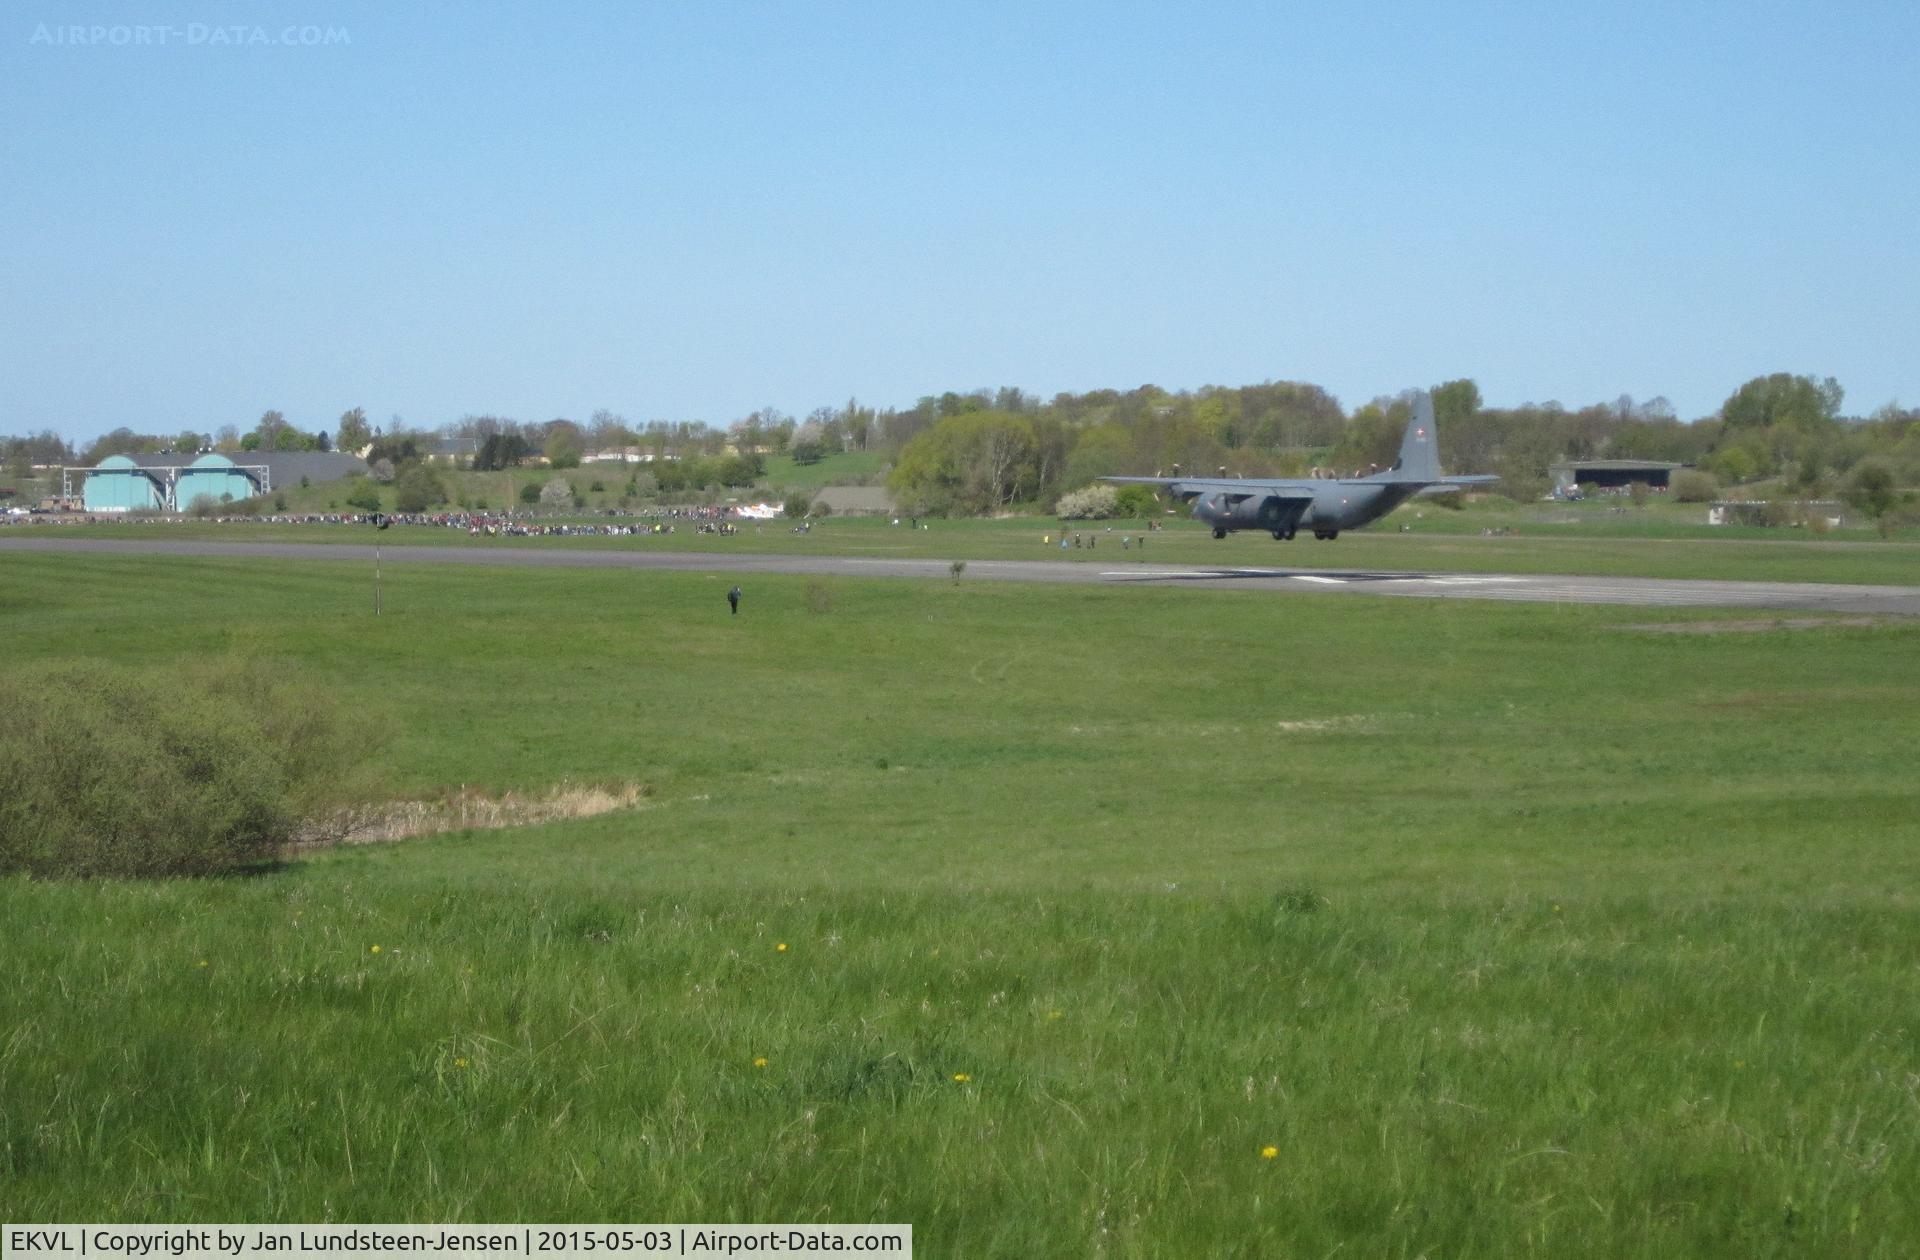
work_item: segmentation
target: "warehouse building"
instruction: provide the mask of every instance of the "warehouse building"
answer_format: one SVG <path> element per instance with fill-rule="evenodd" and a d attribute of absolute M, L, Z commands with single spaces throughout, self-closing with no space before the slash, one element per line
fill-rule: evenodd
<path fill-rule="evenodd" d="M 102 459 L 91 469 L 71 470 L 86 477 L 80 494 L 84 511 L 107 513 L 135 511 L 183 512 L 203 499 L 216 505 L 259 496 L 307 480 L 311 482 L 332 481 L 369 470 L 365 461 L 351 454 L 318 452 L 255 452 L 230 455 L 215 452 L 114 455 Z M 62 488 L 68 498 L 74 497 L 71 483 Z"/>

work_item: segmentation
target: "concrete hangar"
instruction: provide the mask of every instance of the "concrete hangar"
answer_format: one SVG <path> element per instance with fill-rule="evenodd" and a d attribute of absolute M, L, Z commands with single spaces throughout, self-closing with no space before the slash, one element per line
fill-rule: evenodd
<path fill-rule="evenodd" d="M 314 452 L 253 452 L 230 455 L 215 452 L 113 455 L 84 470 L 85 479 L 81 494 L 84 511 L 107 513 L 135 511 L 183 512 L 203 498 L 219 504 L 263 495 L 306 478 L 315 482 L 336 480 L 369 469 L 364 460 L 350 454 Z"/>
<path fill-rule="evenodd" d="M 1621 459 L 1595 459 L 1555 463 L 1550 467 L 1558 492 L 1563 493 L 1575 487 L 1597 487 L 1603 489 L 1624 489 L 1637 481 L 1655 489 L 1668 489 L 1672 473 L 1693 466 L 1685 463 Z"/>

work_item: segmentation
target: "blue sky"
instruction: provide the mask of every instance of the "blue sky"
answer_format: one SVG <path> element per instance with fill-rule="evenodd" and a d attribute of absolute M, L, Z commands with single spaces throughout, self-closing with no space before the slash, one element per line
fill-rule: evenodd
<path fill-rule="evenodd" d="M 270 406 L 311 430 L 352 406 L 426 427 L 486 411 L 532 421 L 593 412 L 724 423 L 762 405 L 798 413 L 848 399 L 905 406 L 923 393 L 1009 384 L 1036 391 L 1313 380 L 1352 405 L 1402 388 L 1471 375 L 1491 404 L 1668 396 L 1685 418 L 1710 413 L 1744 379 L 1775 370 L 1838 376 L 1856 413 L 1920 391 L 1920 5 L 1770 4 L 1527 5 L 579 3 L 564 9 L 458 4 L 7 3 L 0 7 L 0 432 L 247 428 Z"/>

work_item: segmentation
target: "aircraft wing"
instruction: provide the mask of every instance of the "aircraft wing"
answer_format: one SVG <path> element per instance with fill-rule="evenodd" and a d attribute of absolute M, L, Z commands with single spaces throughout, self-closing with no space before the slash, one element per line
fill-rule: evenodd
<path fill-rule="evenodd" d="M 1105 476 L 1098 479 L 1108 483 L 1153 485 L 1167 491 L 1174 497 L 1184 501 L 1203 495 L 1226 494 L 1237 499 L 1252 495 L 1275 498 L 1285 502 L 1311 503 L 1314 497 L 1311 487 L 1301 482 L 1278 479 L 1118 476 Z"/>

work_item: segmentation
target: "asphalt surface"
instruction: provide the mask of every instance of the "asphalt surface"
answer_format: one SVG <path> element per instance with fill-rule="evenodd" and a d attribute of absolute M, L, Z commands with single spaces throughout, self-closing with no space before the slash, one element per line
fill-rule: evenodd
<path fill-rule="evenodd" d="M 1357 594 L 1420 598 L 1457 598 L 1535 602 L 1761 609 L 1920 616 L 1920 587 L 1543 575 L 1435 573 L 1182 565 L 1110 565 L 1089 562 L 968 560 L 964 575 L 973 580 L 1194 587 L 1328 595 Z M 948 561 L 821 556 L 782 556 L 597 549 L 452 547 L 406 544 L 382 548 L 383 565 L 425 564 L 539 566 L 892 578 L 952 578 Z M 348 562 L 373 560 L 373 545 L 0 537 L 0 555 L 14 552 L 158 555 Z"/>

